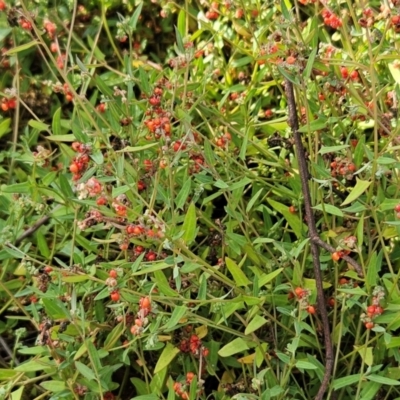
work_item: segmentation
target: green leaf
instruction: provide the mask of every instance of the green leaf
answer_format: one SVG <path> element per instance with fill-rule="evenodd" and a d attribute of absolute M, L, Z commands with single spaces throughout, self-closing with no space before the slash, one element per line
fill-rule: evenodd
<path fill-rule="evenodd" d="M 62 276 L 61 279 L 64 282 L 71 283 L 75 283 L 87 281 L 89 279 L 89 275 L 84 274 L 82 275 L 74 275 Z"/>
<path fill-rule="evenodd" d="M 368 286 L 367 287 L 371 288 L 377 285 L 378 273 L 380 271 L 381 267 L 382 259 L 383 255 L 381 250 L 379 254 L 379 256 L 376 251 L 372 253 L 371 257 L 368 264 L 367 271 L 366 281 Z"/>
<path fill-rule="evenodd" d="M 327 123 L 327 120 L 325 119 L 319 120 L 321 119 L 319 119 L 312 121 L 309 125 L 305 125 L 299 128 L 299 132 L 306 133 L 310 131 L 311 132 L 317 131 L 322 129 L 326 127 Z"/>
<path fill-rule="evenodd" d="M 136 394 L 137 393 L 140 395 L 144 395 L 148 392 L 146 383 L 142 380 L 138 378 L 134 377 L 132 378 L 130 378 L 130 380 L 134 386 L 136 390 Z M 173 399 L 175 400 L 175 398 Z"/>
<path fill-rule="evenodd" d="M 179 322 L 186 313 L 187 311 L 187 307 L 185 306 L 176 306 L 168 322 L 165 327 L 168 331 L 169 330 L 176 327 Z"/>
<path fill-rule="evenodd" d="M 281 11 L 283 16 L 287 21 L 291 21 L 292 20 L 291 15 L 289 11 L 285 0 L 281 0 L 280 4 L 281 6 Z"/>
<path fill-rule="evenodd" d="M 212 166 L 214 165 L 215 161 L 215 156 L 211 145 L 209 141 L 209 140 L 206 139 L 204 142 L 204 154 L 207 165 Z"/>
<path fill-rule="evenodd" d="M 154 278 L 158 288 L 159 292 L 166 296 L 170 297 L 174 297 L 178 296 L 178 294 L 175 290 L 171 288 L 169 283 L 164 273 L 160 270 L 156 270 L 155 272 L 154 270 Z"/>
<path fill-rule="evenodd" d="M 329 214 L 335 215 L 341 217 L 345 216 L 344 215 L 344 213 L 338 208 L 330 204 L 319 204 L 315 206 L 314 205 L 313 209 L 321 211 L 323 211 L 323 210 Z"/>
<path fill-rule="evenodd" d="M 38 41 L 34 40 L 16 47 L 14 47 L 2 54 L 6 56 L 7 56 L 15 54 L 21 52 L 30 48 L 37 45 L 38 43 Z"/>
<path fill-rule="evenodd" d="M 259 315 L 256 315 L 251 321 L 248 325 L 245 330 L 245 335 L 247 335 L 255 331 L 268 322 L 265 318 Z"/>
<path fill-rule="evenodd" d="M 57 135 L 55 136 L 61 135 L 61 107 L 55 111 L 53 115 L 52 126 L 52 131 L 53 135 Z M 74 137 L 73 135 L 69 135 L 69 136 Z"/>
<path fill-rule="evenodd" d="M 148 144 L 140 146 L 127 146 L 120 150 L 116 151 L 117 153 L 120 152 L 140 152 L 154 147 L 160 145 L 157 143 L 152 143 Z"/>
<path fill-rule="evenodd" d="M 12 32 L 12 28 L 10 27 L 6 27 L 8 28 L 0 28 L 0 41 L 2 41 Z"/>
<path fill-rule="evenodd" d="M 241 338 L 237 338 L 235 339 L 224 346 L 218 351 L 219 356 L 224 357 L 228 357 L 234 354 L 245 351 L 249 349 L 247 342 L 243 339 Z"/>
<path fill-rule="evenodd" d="M 281 75 L 282 75 L 288 80 L 292 83 L 297 86 L 300 84 L 298 78 L 294 75 L 293 75 L 280 66 L 277 67 Z"/>
<path fill-rule="evenodd" d="M 132 32 L 136 30 L 137 23 L 141 14 L 143 5 L 143 0 L 138 6 L 132 15 L 129 21 L 129 26 Z"/>
<path fill-rule="evenodd" d="M 143 68 L 139 66 L 139 77 L 142 90 L 148 95 L 151 93 L 151 88 L 149 83 L 148 74 Z"/>
<path fill-rule="evenodd" d="M 62 134 L 55 136 L 46 136 L 46 139 L 51 141 L 60 142 L 72 142 L 76 141 L 76 139 L 75 135 L 71 134 L 65 134 L 61 135 Z"/>
<path fill-rule="evenodd" d="M 40 386 L 49 391 L 56 393 L 56 392 L 60 392 L 66 389 L 67 388 L 64 381 L 59 381 L 53 380 L 55 381 L 45 381 L 40 383 Z"/>
<path fill-rule="evenodd" d="M 159 400 L 159 397 L 155 394 L 145 394 L 147 395 L 142 395 L 136 396 L 130 400 Z"/>
<path fill-rule="evenodd" d="M 342 378 L 337 379 L 333 381 L 333 386 L 334 390 L 338 390 L 339 389 L 353 384 L 358 383 L 361 377 L 361 374 L 353 374 L 355 375 L 346 376 Z"/>
<path fill-rule="evenodd" d="M 104 75 L 100 76 L 96 76 L 94 79 L 95 83 L 95 85 L 102 93 L 110 98 L 113 98 L 113 92 L 110 88 L 105 82 L 103 78 Z"/>
<path fill-rule="evenodd" d="M 354 346 L 355 348 L 358 352 L 361 358 L 367 366 L 372 366 L 373 364 L 373 347 L 364 348 L 366 347 L 364 346 Z"/>
<path fill-rule="evenodd" d="M 279 275 L 281 274 L 284 269 L 285 268 L 279 268 L 274 271 L 266 275 L 262 275 L 259 279 L 259 286 L 261 287 L 265 285 L 274 279 Z"/>
<path fill-rule="evenodd" d="M 28 125 L 35 129 L 36 129 L 41 132 L 42 131 L 49 131 L 49 125 L 46 124 L 40 121 L 34 120 L 30 119 L 32 120 L 29 120 Z"/>
<path fill-rule="evenodd" d="M 366 378 L 367 379 L 374 382 L 387 385 L 396 386 L 400 385 L 400 381 L 384 377 L 379 375 L 373 374 L 365 376 Z"/>
<path fill-rule="evenodd" d="M 186 35 L 186 14 L 184 9 L 182 8 L 179 13 L 178 16 L 177 24 L 177 28 L 182 38 L 183 37 Z"/>
<path fill-rule="evenodd" d="M 1 120 L 0 127 L 0 138 L 9 132 L 10 127 L 11 123 L 11 119 L 9 118 L 7 118 L 2 121 Z"/>
<path fill-rule="evenodd" d="M 88 339 L 84 342 L 86 342 L 86 345 L 91 363 L 95 371 L 100 371 L 100 370 L 102 367 L 99 355 L 97 350 L 94 345 L 90 339 Z"/>
<path fill-rule="evenodd" d="M 43 298 L 42 301 L 46 311 L 47 316 L 51 318 L 52 319 L 70 318 L 69 312 L 68 311 L 63 303 L 58 299 Z"/>
<path fill-rule="evenodd" d="M 177 209 L 183 209 L 184 206 L 189 195 L 191 188 L 191 180 L 189 177 L 183 184 L 181 189 L 175 199 L 175 204 Z"/>
<path fill-rule="evenodd" d="M 185 53 L 185 49 L 183 43 L 182 36 L 176 26 L 175 27 L 176 41 L 177 47 L 181 54 L 183 54 Z"/>
<path fill-rule="evenodd" d="M 285 205 L 275 201 L 276 200 L 268 199 L 269 204 L 277 211 L 283 215 L 290 226 L 291 227 L 298 238 L 302 238 L 307 230 L 307 229 L 306 225 L 302 223 L 298 215 L 290 213 L 288 206 Z"/>
<path fill-rule="evenodd" d="M 346 149 L 350 147 L 349 145 L 339 145 L 335 146 L 322 146 L 318 153 L 322 155 L 329 153 L 334 153 L 339 152 Z"/>
<path fill-rule="evenodd" d="M 29 182 L 21 182 L 23 183 L 19 183 L 8 185 L 3 184 L 0 188 L 2 193 L 20 193 L 18 194 L 25 193 L 29 193 L 30 191 L 30 186 Z"/>
<path fill-rule="evenodd" d="M 397 60 L 396 62 L 390 63 L 388 63 L 388 67 L 391 74 L 396 83 L 400 85 L 400 69 L 399 71 Z"/>
<path fill-rule="evenodd" d="M 105 341 L 103 346 L 104 350 L 109 351 L 123 334 L 126 328 L 122 322 L 118 324 L 117 324 L 108 335 Z"/>
<path fill-rule="evenodd" d="M 196 237 L 196 229 L 197 224 L 196 221 L 196 208 L 194 203 L 192 202 L 189 207 L 186 214 L 183 225 L 182 226 L 183 233 L 182 238 L 188 246 Z"/>
<path fill-rule="evenodd" d="M 23 384 L 21 387 L 16 390 L 12 392 L 11 393 L 10 400 L 21 400 L 22 398 L 23 392 L 25 387 Z"/>
<path fill-rule="evenodd" d="M 357 178 L 357 182 L 353 189 L 352 189 L 350 193 L 341 205 L 342 206 L 349 204 L 355 200 L 363 194 L 368 188 L 371 184 L 373 182 L 369 181 L 364 181 Z"/>
<path fill-rule="evenodd" d="M 84 364 L 78 361 L 75 361 L 75 366 L 79 373 L 84 377 L 90 380 L 96 380 L 96 377 L 93 371 L 88 367 Z"/>
<path fill-rule="evenodd" d="M 168 342 L 164 348 L 158 360 L 154 370 L 154 374 L 156 374 L 168 366 L 173 360 L 180 352 L 179 348 L 175 347 L 170 343 Z"/>
<path fill-rule="evenodd" d="M 309 361 L 305 361 L 300 360 L 296 361 L 295 366 L 300 369 L 304 369 L 308 370 L 313 369 L 317 369 L 318 367 L 310 362 Z"/>
<path fill-rule="evenodd" d="M 55 368 L 55 363 L 52 361 L 47 357 L 43 357 L 41 358 L 32 360 L 25 363 L 21 364 L 14 368 L 15 371 L 22 372 L 33 372 L 46 370 Z"/>
<path fill-rule="evenodd" d="M 18 372 L 14 370 L 8 369 L 0 369 L 0 381 L 6 380 L 15 377 L 18 373 Z"/>
<path fill-rule="evenodd" d="M 248 203 L 246 207 L 246 213 L 249 213 L 263 191 L 265 189 L 259 189 L 259 190 L 251 199 Z"/>
<path fill-rule="evenodd" d="M 226 265 L 232 276 L 237 286 L 248 286 L 251 282 L 244 273 L 238 265 L 231 259 L 227 257 L 226 256 L 225 261 Z"/>

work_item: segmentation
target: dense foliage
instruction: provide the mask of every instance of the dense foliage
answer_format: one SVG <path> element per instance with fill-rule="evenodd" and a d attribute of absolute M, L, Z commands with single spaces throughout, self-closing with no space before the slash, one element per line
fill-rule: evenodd
<path fill-rule="evenodd" d="M 335 364 L 325 399 L 400 399 L 400 355 L 400 249 L 398 239 L 400 224 L 398 103 L 400 95 L 400 2 L 322 1 L 313 0 L 137 1 L 0 1 L 1 79 L 0 98 L 0 399 L 230 399 L 313 399 L 319 389 L 327 362 L 320 312 L 328 312 Z M 284 81 L 293 83 L 301 132 L 309 169 L 309 184 L 318 234 L 334 251 L 320 250 L 325 303 L 317 304 L 316 283 L 297 157 L 288 118 Z M 362 275 L 342 258 L 349 254 L 362 268 Z"/>

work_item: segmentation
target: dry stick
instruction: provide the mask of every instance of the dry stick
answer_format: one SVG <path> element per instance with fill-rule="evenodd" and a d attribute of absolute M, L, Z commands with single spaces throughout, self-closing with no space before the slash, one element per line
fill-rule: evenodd
<path fill-rule="evenodd" d="M 292 130 L 295 144 L 304 199 L 305 210 L 311 243 L 310 245 L 313 262 L 317 293 L 317 301 L 319 313 L 322 321 L 324 337 L 325 351 L 325 372 L 319 390 L 315 399 L 322 400 L 329 384 L 333 368 L 334 359 L 330 328 L 323 289 L 319 255 L 319 246 L 324 248 L 329 251 L 336 251 L 333 247 L 320 240 L 317 230 L 313 213 L 310 192 L 308 184 L 308 177 L 309 175 L 306 160 L 306 156 L 299 131 L 299 126 L 293 87 L 292 83 L 285 79 L 285 88 L 288 104 L 288 122 Z M 361 268 L 356 271 L 362 273 Z"/>
<path fill-rule="evenodd" d="M 301 139 L 300 133 L 298 132 L 299 126 L 294 95 L 293 86 L 291 82 L 285 79 L 285 89 L 288 102 L 288 121 L 292 130 L 298 158 L 299 170 L 302 186 L 302 193 L 303 191 L 305 209 L 310 238 L 311 242 L 324 249 L 332 253 L 336 252 L 335 248 L 322 240 L 319 236 L 316 226 L 312 209 L 312 204 L 308 184 L 308 178 L 309 174 L 306 162 L 306 154 Z M 343 254 L 341 257 L 348 263 L 354 267 L 359 277 L 363 278 L 364 274 L 362 268 L 352 257 Z"/>
<path fill-rule="evenodd" d="M 20 237 L 17 238 L 15 242 L 15 246 L 18 246 L 22 241 L 22 240 L 31 235 L 44 224 L 50 219 L 50 216 L 44 216 L 34 224 L 34 225 L 23 232 Z"/>

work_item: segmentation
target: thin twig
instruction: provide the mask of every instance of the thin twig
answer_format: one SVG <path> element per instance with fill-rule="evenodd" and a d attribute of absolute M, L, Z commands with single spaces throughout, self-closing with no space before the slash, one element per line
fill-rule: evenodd
<path fill-rule="evenodd" d="M 50 216 L 44 216 L 39 220 L 32 226 L 26 230 L 17 238 L 15 242 L 15 246 L 18 246 L 22 241 L 22 240 L 31 235 L 44 224 L 50 219 Z"/>
<path fill-rule="evenodd" d="M 313 260 L 314 270 L 314 275 L 316 283 L 318 310 L 322 321 L 325 347 L 325 372 L 315 400 L 322 400 L 329 384 L 333 368 L 333 349 L 329 322 L 323 289 L 319 255 L 319 246 L 324 248 L 330 251 L 330 246 L 325 243 L 319 238 L 312 209 L 311 197 L 308 182 L 308 178 L 309 174 L 307 166 L 305 152 L 299 131 L 299 126 L 293 87 L 292 83 L 285 79 L 285 88 L 288 104 L 288 122 L 292 130 L 296 149 L 299 171 L 304 199 L 305 210 L 311 243 L 311 252 Z"/>
<path fill-rule="evenodd" d="M 288 121 L 293 133 L 294 140 L 297 152 L 300 176 L 302 187 L 307 222 L 309 229 L 309 235 L 312 243 L 314 243 L 318 246 L 332 253 L 337 251 L 334 247 L 325 242 L 320 238 L 316 226 L 312 206 L 311 198 L 308 185 L 308 180 L 309 174 L 306 161 L 306 156 L 299 131 L 299 126 L 294 95 L 293 86 L 291 82 L 285 79 L 285 89 L 288 102 L 289 116 Z M 347 255 L 340 256 L 347 262 L 354 267 L 359 277 L 363 277 L 364 275 L 362 268 L 353 258 Z"/>

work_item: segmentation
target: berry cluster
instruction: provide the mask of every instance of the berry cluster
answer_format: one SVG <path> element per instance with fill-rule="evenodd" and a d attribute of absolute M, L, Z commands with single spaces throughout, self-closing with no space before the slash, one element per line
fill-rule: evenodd
<path fill-rule="evenodd" d="M 184 383 L 178 381 L 174 382 L 173 389 L 177 396 L 184 400 L 188 400 L 189 398 L 188 388 L 190 387 L 191 383 L 195 377 L 196 375 L 192 372 L 188 372 L 186 375 L 186 379 Z"/>
<path fill-rule="evenodd" d="M 131 328 L 131 333 L 134 335 L 140 335 L 143 331 L 144 327 L 148 324 L 148 320 L 147 316 L 151 313 L 152 307 L 151 301 L 149 297 L 142 297 L 139 301 L 139 310 L 136 317 L 135 322 L 135 323 Z"/>
<path fill-rule="evenodd" d="M 342 20 L 334 13 L 326 9 L 324 9 L 321 13 L 322 16 L 324 21 L 324 24 L 331 27 L 331 28 L 336 29 L 340 28 L 342 25 Z"/>
<path fill-rule="evenodd" d="M 201 340 L 198 335 L 194 334 L 190 334 L 190 336 L 182 338 L 179 345 L 179 349 L 184 353 L 190 353 L 194 355 L 195 356 L 200 356 L 200 354 L 204 357 L 205 357 L 209 354 L 209 350 L 205 347 L 202 344 Z M 191 333 L 192 329 L 192 326 L 187 326 L 185 329 L 185 333 Z"/>
<path fill-rule="evenodd" d="M 330 165 L 331 171 L 331 176 L 335 178 L 335 177 L 340 176 L 345 177 L 346 180 L 352 180 L 354 175 L 354 173 L 356 170 L 356 165 L 352 162 L 347 159 L 344 159 L 340 157 L 336 157 L 331 163 Z"/>
<path fill-rule="evenodd" d="M 374 289 L 373 294 L 371 305 L 367 306 L 367 312 L 361 315 L 361 319 L 364 323 L 366 329 L 372 329 L 375 325 L 373 319 L 380 315 L 384 312 L 384 308 L 379 304 L 384 300 L 385 294 L 384 289 L 379 286 Z"/>
<path fill-rule="evenodd" d="M 289 296 L 288 294 L 289 299 L 296 298 L 296 299 L 299 303 L 300 307 L 300 309 L 305 310 L 310 314 L 312 315 L 316 313 L 316 309 L 314 305 L 310 305 L 309 302 L 309 298 L 311 294 L 311 292 L 309 289 L 305 289 L 300 287 L 297 287 L 293 292 L 289 292 Z"/>
<path fill-rule="evenodd" d="M 78 142 L 73 142 L 71 147 L 74 151 L 78 153 L 73 159 L 69 167 L 70 172 L 73 174 L 73 180 L 75 181 L 81 178 L 83 173 L 87 170 L 90 159 L 89 154 L 91 150 L 91 146 Z"/>
<path fill-rule="evenodd" d="M 399 14 L 397 15 L 392 16 L 391 21 L 391 23 L 395 32 L 398 33 L 400 33 L 400 16 Z"/>
<path fill-rule="evenodd" d="M 16 107 L 16 99 L 14 98 L 2 98 L 1 103 L 1 109 L 4 111 L 6 111 L 17 108 Z"/>

